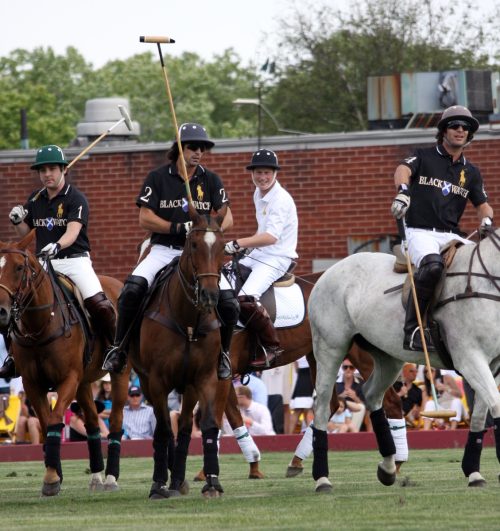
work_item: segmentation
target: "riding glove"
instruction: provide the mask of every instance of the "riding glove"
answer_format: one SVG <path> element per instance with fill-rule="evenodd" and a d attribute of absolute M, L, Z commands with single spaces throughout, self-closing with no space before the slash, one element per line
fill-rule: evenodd
<path fill-rule="evenodd" d="M 177 223 L 175 222 L 171 222 L 170 233 L 170 234 L 174 234 L 178 235 L 187 234 L 189 233 L 192 227 L 192 221 L 187 221 L 189 222 L 181 222 Z"/>
<path fill-rule="evenodd" d="M 400 219 L 404 217 L 410 205 L 410 195 L 406 184 L 401 184 L 398 189 L 398 193 L 395 198 L 392 204 L 391 209 L 392 214 L 396 219 Z"/>
<path fill-rule="evenodd" d="M 41 249 L 41 253 L 45 254 L 48 258 L 54 258 L 58 253 L 61 249 L 61 245 L 58 243 L 50 243 Z"/>
<path fill-rule="evenodd" d="M 225 253 L 231 255 L 240 252 L 241 248 L 239 244 L 238 244 L 236 240 L 232 241 L 225 244 Z"/>
<path fill-rule="evenodd" d="M 479 233 L 481 237 L 485 236 L 494 229 L 493 222 L 493 221 L 488 215 L 481 220 L 481 223 L 479 229 Z"/>
<path fill-rule="evenodd" d="M 24 207 L 23 205 L 18 205 L 14 207 L 13 207 L 9 215 L 9 218 L 12 224 L 17 225 L 21 223 L 25 218 L 27 216 L 28 212 Z"/>

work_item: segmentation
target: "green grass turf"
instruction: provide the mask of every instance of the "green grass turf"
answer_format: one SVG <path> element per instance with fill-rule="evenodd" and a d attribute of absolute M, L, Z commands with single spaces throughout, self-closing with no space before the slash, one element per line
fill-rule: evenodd
<path fill-rule="evenodd" d="M 311 460 L 307 461 L 304 474 L 296 478 L 285 478 L 285 471 L 291 455 L 283 453 L 266 453 L 260 467 L 267 477 L 262 480 L 247 480 L 248 468 L 241 455 L 221 455 L 221 482 L 226 492 L 222 498 L 206 500 L 200 494 L 202 484 L 190 481 L 191 490 L 186 497 L 150 502 L 148 495 L 151 484 L 152 458 L 128 458 L 122 460 L 120 491 L 112 493 L 88 493 L 87 461 L 67 461 L 63 463 L 65 477 L 60 495 L 53 498 L 40 498 L 40 490 L 44 471 L 42 462 L 0 463 L 0 513 L 3 529 L 74 529 L 122 529 L 147 531 L 151 529 L 298 529 L 399 529 L 423 529 L 430 531 L 437 529 L 500 529 L 500 487 L 497 476 L 499 468 L 493 447 L 483 450 L 482 474 L 488 481 L 487 487 L 479 489 L 468 488 L 460 467 L 462 450 L 427 450 L 411 451 L 410 458 L 394 486 L 386 488 L 376 480 L 376 467 L 380 456 L 375 452 L 333 452 L 329 453 L 330 477 L 335 490 L 329 494 L 315 494 L 311 472 Z M 201 465 L 201 457 L 189 458 L 187 478 L 191 480 Z"/>

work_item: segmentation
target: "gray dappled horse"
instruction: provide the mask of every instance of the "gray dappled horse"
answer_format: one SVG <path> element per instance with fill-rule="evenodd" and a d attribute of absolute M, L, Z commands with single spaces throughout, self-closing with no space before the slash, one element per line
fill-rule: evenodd
<path fill-rule="evenodd" d="M 373 372 L 363 388 L 380 452 L 383 458 L 378 467 L 378 479 L 387 486 L 395 482 L 394 445 L 382 407 L 383 393 L 396 379 L 405 362 L 425 364 L 424 353 L 403 350 L 403 335 L 404 313 L 400 290 L 386 291 L 401 284 L 402 276 L 393 272 L 394 255 L 379 253 L 359 253 L 347 257 L 330 268 L 316 283 L 309 300 L 309 315 L 311 323 L 314 353 L 317 363 L 316 389 L 317 393 L 313 440 L 314 453 L 313 476 L 316 482 L 316 491 L 331 491 L 328 473 L 326 426 L 330 415 L 330 399 L 339 367 L 352 343 L 359 343 L 372 354 L 375 364 Z M 469 486 L 483 485 L 485 481 L 479 471 L 486 415 L 489 409 L 493 418 L 497 457 L 500 462 L 500 394 L 494 377 L 500 370 L 500 228 L 478 244 L 459 247 L 447 274 L 437 307 L 433 313 L 452 358 L 454 366 L 475 390 L 476 400 L 462 464 L 463 473 L 469 478 Z M 443 363 L 436 353 L 429 353 L 432 367 L 443 368 Z"/>

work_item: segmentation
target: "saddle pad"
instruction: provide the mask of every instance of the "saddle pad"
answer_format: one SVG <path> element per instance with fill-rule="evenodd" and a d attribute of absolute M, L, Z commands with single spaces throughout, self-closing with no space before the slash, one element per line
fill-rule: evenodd
<path fill-rule="evenodd" d="M 289 287 L 275 287 L 274 292 L 276 300 L 276 315 L 275 328 L 279 328 L 295 326 L 299 324 L 304 320 L 306 310 L 305 303 L 302 291 L 296 283 Z"/>

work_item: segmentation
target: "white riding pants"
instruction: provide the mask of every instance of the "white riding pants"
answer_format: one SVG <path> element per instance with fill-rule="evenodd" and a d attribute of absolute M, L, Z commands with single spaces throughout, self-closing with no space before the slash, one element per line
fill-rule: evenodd
<path fill-rule="evenodd" d="M 171 262 L 176 257 L 182 255 L 182 250 L 164 246 L 165 245 L 153 245 L 150 250 L 149 254 L 145 258 L 133 271 L 132 275 L 140 276 L 146 279 L 148 283 L 148 286 L 151 286 L 157 272 Z"/>
<path fill-rule="evenodd" d="M 55 258 L 51 260 L 52 265 L 55 271 L 63 274 L 70 278 L 77 287 L 81 294 L 84 301 L 98 293 L 104 291 L 98 277 L 93 268 L 90 257 L 76 257 L 74 258 L 67 258 L 59 259 Z"/>
<path fill-rule="evenodd" d="M 412 263 L 418 268 L 422 259 L 429 254 L 440 254 L 441 251 L 450 241 L 457 240 L 465 244 L 473 244 L 474 242 L 466 239 L 456 234 L 448 232 L 440 232 L 432 230 L 411 228 L 407 228 L 406 233 L 408 245 L 408 250 Z"/>

